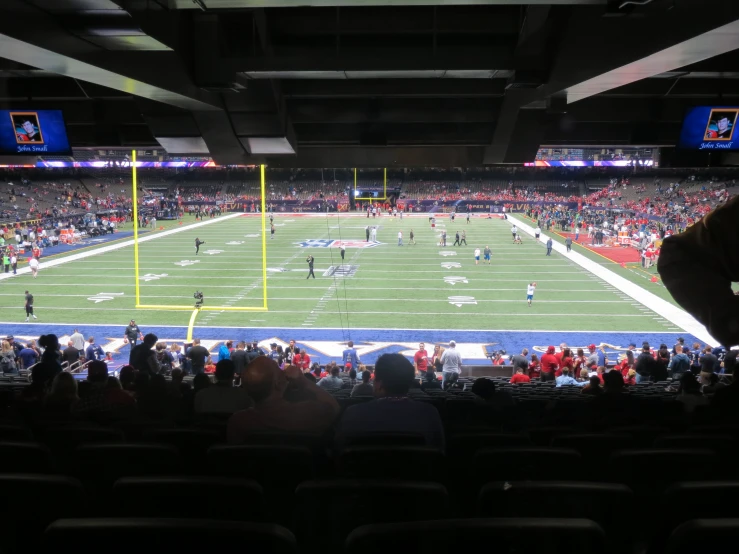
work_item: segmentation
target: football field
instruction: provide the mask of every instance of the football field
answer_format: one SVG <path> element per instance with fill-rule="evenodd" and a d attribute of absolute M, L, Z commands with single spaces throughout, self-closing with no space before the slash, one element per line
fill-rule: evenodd
<path fill-rule="evenodd" d="M 677 332 L 681 329 L 556 251 L 546 257 L 544 246 L 522 233 L 523 245 L 512 244 L 509 222 L 477 216 L 468 225 L 462 214 L 453 224 L 446 217 L 441 224 L 447 232 L 447 248 L 438 247 L 440 228 L 432 229 L 427 216 L 365 218 L 354 214 L 304 215 L 275 215 L 275 238 L 267 237 L 267 279 L 268 311 L 204 311 L 197 317 L 197 327 L 245 327 L 323 329 L 407 329 L 556 331 Z M 253 215 L 231 215 L 196 228 L 188 218 L 178 233 L 155 235 L 139 245 L 141 304 L 161 306 L 191 306 L 195 290 L 203 291 L 206 306 L 262 307 L 262 255 L 261 218 Z M 34 295 L 38 323 L 83 324 L 124 324 L 133 317 L 143 325 L 187 325 L 192 311 L 136 310 L 133 246 L 48 267 L 43 262 L 38 279 L 23 274 L 3 281 L 0 296 L 4 323 L 24 322 L 23 294 L 28 288 Z M 493 264 L 475 263 L 473 250 L 490 245 Z M 538 285 L 532 308 L 526 305 L 526 285 L 535 280 Z M 377 225 L 377 242 L 366 242 L 366 225 Z M 466 231 L 467 245 L 453 246 L 456 231 Z M 315 278 L 308 279 L 307 255 L 315 256 Z M 194 245 L 196 236 L 205 242 L 196 256 Z M 342 264 L 338 243 L 346 243 L 346 256 Z M 403 230 L 403 247 L 397 244 L 398 231 Z M 415 233 L 416 245 L 409 244 L 410 229 Z"/>

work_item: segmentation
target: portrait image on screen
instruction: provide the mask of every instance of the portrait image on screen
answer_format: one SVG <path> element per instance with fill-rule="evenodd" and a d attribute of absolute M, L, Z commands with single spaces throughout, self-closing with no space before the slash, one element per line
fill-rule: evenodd
<path fill-rule="evenodd" d="M 15 135 L 17 144 L 44 144 L 43 133 L 37 112 L 10 112 L 10 116 L 13 127 L 15 131 Z"/>
<path fill-rule="evenodd" d="M 706 125 L 704 139 L 708 141 L 731 141 L 736 123 L 739 110 L 712 109 Z"/>

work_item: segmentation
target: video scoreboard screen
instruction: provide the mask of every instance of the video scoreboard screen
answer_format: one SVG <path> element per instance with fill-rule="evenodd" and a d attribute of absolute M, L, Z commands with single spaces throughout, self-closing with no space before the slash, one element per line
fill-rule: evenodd
<path fill-rule="evenodd" d="M 739 150 L 739 134 L 736 130 L 737 121 L 739 113 L 739 107 L 721 107 L 702 106 L 690 109 L 686 115 L 678 144 L 678 148 L 702 150 Z"/>
<path fill-rule="evenodd" d="M 36 155 L 72 155 L 62 111 L 56 110 L 0 110 L 0 154 L 13 155 L 23 154 Z"/>

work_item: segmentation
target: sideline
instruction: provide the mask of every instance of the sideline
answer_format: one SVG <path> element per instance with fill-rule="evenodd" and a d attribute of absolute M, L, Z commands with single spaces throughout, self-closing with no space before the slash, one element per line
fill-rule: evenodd
<path fill-rule="evenodd" d="M 54 267 L 93 256 L 110 252 L 134 245 L 134 240 L 130 239 L 110 245 L 105 245 L 93 250 L 89 250 L 53 260 L 45 261 L 42 260 L 39 270 L 41 271 L 45 268 Z M 139 243 L 145 242 L 159 238 L 172 235 L 240 216 L 241 214 L 237 213 L 223 216 L 205 221 L 160 232 L 156 234 L 148 235 L 139 239 Z M 0 274 L 0 281 L 10 279 L 18 275 L 31 274 L 30 267 L 27 266 L 17 270 L 17 275 L 10 273 L 4 273 Z"/>
<path fill-rule="evenodd" d="M 714 346 L 719 345 L 702 324 L 686 312 L 654 294 L 622 277 L 585 256 L 574 251 L 567 253 L 565 245 L 553 240 L 553 249 L 594 275 L 602 279 L 644 306 L 700 340 L 702 342 Z M 515 223 L 519 229 L 525 232 L 532 238 L 534 237 L 534 229 L 522 220 L 509 214 L 508 219 L 511 223 Z M 544 245 L 548 237 L 542 232 L 539 241 Z"/>

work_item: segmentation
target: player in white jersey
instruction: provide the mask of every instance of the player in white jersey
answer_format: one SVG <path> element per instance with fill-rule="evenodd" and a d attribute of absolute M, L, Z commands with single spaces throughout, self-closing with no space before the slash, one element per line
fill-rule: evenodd
<path fill-rule="evenodd" d="M 34 257 L 29 260 L 29 266 L 31 270 L 34 279 L 38 276 L 39 265 L 40 267 L 39 260 Z"/>
<path fill-rule="evenodd" d="M 536 282 L 531 282 L 527 287 L 527 298 L 528 306 L 531 307 L 533 298 L 535 291 L 537 285 Z"/>
<path fill-rule="evenodd" d="M 477 265 L 479 264 L 480 256 L 480 249 L 478 248 L 477 247 L 474 251 L 475 264 Z"/>

